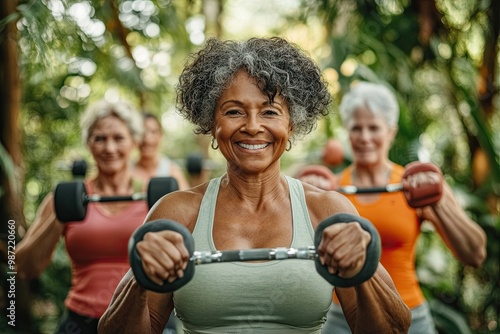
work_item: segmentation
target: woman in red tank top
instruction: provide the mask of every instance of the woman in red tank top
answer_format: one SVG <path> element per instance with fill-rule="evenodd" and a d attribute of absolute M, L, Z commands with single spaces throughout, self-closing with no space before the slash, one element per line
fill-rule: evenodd
<path fill-rule="evenodd" d="M 18 276 L 27 279 L 36 278 L 42 273 L 51 261 L 56 246 L 63 236 L 67 251 L 71 260 L 72 272 L 72 282 L 65 304 L 67 309 L 58 326 L 55 333 L 97 333 L 98 320 L 105 310 L 118 283 L 129 266 L 127 255 L 127 243 L 133 231 L 142 224 L 149 208 L 144 201 L 130 202 L 96 203 L 88 203 L 86 218 L 82 221 L 62 224 L 57 218 L 54 211 L 54 198 L 52 194 L 48 194 L 39 207 L 35 220 L 18 246 L 16 260 Z M 143 123 L 140 115 L 130 104 L 123 102 L 112 103 L 102 100 L 87 109 L 81 119 L 82 138 L 92 154 L 97 172 L 85 182 L 88 193 L 104 196 L 127 196 L 141 189 L 143 185 L 134 181 L 130 168 L 131 162 L 131 155 L 143 135 Z"/>

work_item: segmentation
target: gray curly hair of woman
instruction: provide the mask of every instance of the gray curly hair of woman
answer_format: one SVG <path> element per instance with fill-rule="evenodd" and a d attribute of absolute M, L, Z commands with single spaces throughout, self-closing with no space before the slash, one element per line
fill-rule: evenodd
<path fill-rule="evenodd" d="M 214 38 L 208 39 L 204 48 L 190 56 L 176 86 L 177 96 L 177 108 L 180 114 L 196 125 L 195 134 L 209 134 L 213 128 L 215 118 L 214 114 L 217 101 L 238 71 L 244 70 L 257 81 L 262 91 L 268 96 L 271 104 L 279 93 L 284 98 L 289 108 L 291 122 L 294 129 L 292 137 L 302 136 L 311 132 L 316 126 L 318 119 L 328 114 L 331 101 L 331 96 L 320 70 L 316 63 L 302 50 L 296 45 L 278 37 L 269 38 L 252 38 L 246 41 L 221 40 Z"/>

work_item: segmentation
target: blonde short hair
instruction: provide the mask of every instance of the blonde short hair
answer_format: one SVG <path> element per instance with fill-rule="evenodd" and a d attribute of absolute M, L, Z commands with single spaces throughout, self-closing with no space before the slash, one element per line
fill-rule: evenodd
<path fill-rule="evenodd" d="M 82 134 L 82 141 L 87 144 L 91 133 L 96 122 L 108 116 L 112 115 L 117 117 L 123 121 L 127 126 L 135 142 L 139 143 L 142 139 L 144 131 L 142 118 L 139 112 L 130 104 L 124 101 L 110 102 L 103 99 L 89 106 L 83 114 L 81 118 L 80 123 Z"/>

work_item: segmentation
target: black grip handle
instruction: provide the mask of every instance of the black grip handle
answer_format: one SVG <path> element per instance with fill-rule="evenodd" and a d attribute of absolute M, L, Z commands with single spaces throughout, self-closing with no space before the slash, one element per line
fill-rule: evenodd
<path fill-rule="evenodd" d="M 171 292 L 176 290 L 188 283 L 192 278 L 194 274 L 194 264 L 191 260 L 184 271 L 184 276 L 172 282 L 165 281 L 161 286 L 151 280 L 149 278 L 145 273 L 142 264 L 142 260 L 136 248 L 137 243 L 141 241 L 146 233 L 151 232 L 156 232 L 166 230 L 174 231 L 179 233 L 183 236 L 185 245 L 191 257 L 194 252 L 194 240 L 189 230 L 184 226 L 176 222 L 168 220 L 157 220 L 145 224 L 138 228 L 133 234 L 129 240 L 128 248 L 130 265 L 135 277 L 136 281 L 145 289 L 157 292 Z"/>
<path fill-rule="evenodd" d="M 361 271 L 353 277 L 349 278 L 343 278 L 335 274 L 331 274 L 328 270 L 327 266 L 321 264 L 319 257 L 315 258 L 315 263 L 316 269 L 320 275 L 333 285 L 340 287 L 352 287 L 360 284 L 371 278 L 376 271 L 380 260 L 381 252 L 381 243 L 379 234 L 371 222 L 364 218 L 350 214 L 344 213 L 331 216 L 320 223 L 316 229 L 315 234 L 315 244 L 316 250 L 320 243 L 323 230 L 333 224 L 351 222 L 358 222 L 364 230 L 370 233 L 371 239 L 366 251 L 366 258 L 365 263 Z"/>

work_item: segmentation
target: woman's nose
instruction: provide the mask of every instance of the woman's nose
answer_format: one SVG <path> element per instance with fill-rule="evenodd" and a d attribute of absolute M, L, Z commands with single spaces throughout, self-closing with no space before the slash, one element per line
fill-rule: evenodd
<path fill-rule="evenodd" d="M 256 116 L 254 115 L 250 115 L 250 116 L 246 118 L 246 121 L 244 127 L 245 130 L 250 133 L 254 133 L 258 132 L 261 128 L 262 124 L 261 120 Z"/>
<path fill-rule="evenodd" d="M 370 131 L 367 129 L 361 129 L 360 134 L 361 139 L 365 141 L 369 140 L 371 136 Z"/>
<path fill-rule="evenodd" d="M 110 140 L 106 140 L 105 145 L 105 150 L 108 152 L 115 152 L 118 146 L 118 143 L 113 139 L 108 139 Z"/>

